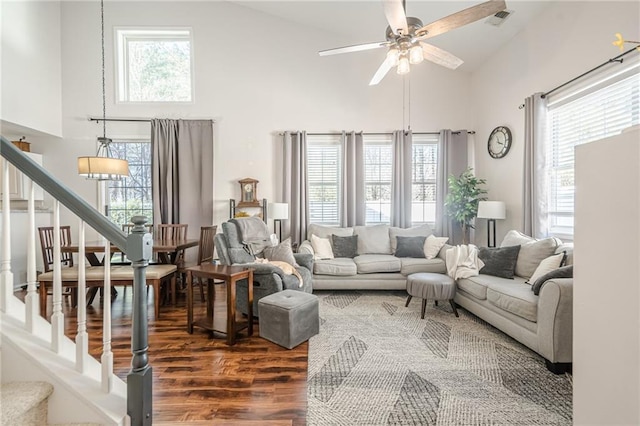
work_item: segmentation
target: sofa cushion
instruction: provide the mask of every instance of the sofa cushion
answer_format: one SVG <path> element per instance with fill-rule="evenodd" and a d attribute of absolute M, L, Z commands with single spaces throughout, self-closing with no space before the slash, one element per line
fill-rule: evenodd
<path fill-rule="evenodd" d="M 428 259 L 432 259 L 437 257 L 441 250 L 448 240 L 448 237 L 435 237 L 434 235 L 430 235 L 425 239 L 424 252 L 424 256 Z"/>
<path fill-rule="evenodd" d="M 343 237 L 333 234 L 331 237 L 332 248 L 334 257 L 339 258 L 354 258 L 357 254 L 357 246 L 358 236 L 356 235 Z"/>
<path fill-rule="evenodd" d="M 484 262 L 484 266 L 479 271 L 480 274 L 490 275 L 509 279 L 513 278 L 518 256 L 521 246 L 517 245 L 506 247 L 494 248 L 480 247 L 478 254 L 478 258 Z"/>
<path fill-rule="evenodd" d="M 574 248 L 573 243 L 563 243 L 558 245 L 556 249 L 555 254 L 556 254 L 564 252 L 566 253 L 566 257 L 563 266 L 573 265 L 573 258 Z"/>
<path fill-rule="evenodd" d="M 521 245 L 521 249 L 518 255 L 518 259 L 516 264 L 515 275 L 526 278 L 531 277 L 540 262 L 554 253 L 561 242 L 557 239 L 552 237 L 538 240 L 514 230 L 510 230 L 505 236 L 500 246 L 501 247 Z"/>
<path fill-rule="evenodd" d="M 401 269 L 401 263 L 400 259 L 392 255 L 368 254 L 370 255 L 359 255 L 353 259 L 357 267 L 357 272 L 361 274 L 385 272 L 399 272 Z"/>
<path fill-rule="evenodd" d="M 400 271 L 403 275 L 407 276 L 413 273 L 425 272 L 446 274 L 446 266 L 444 260 L 439 258 L 432 259 L 420 258 L 401 258 L 401 267 Z"/>
<path fill-rule="evenodd" d="M 397 241 L 396 237 L 401 236 L 409 237 L 410 236 L 422 236 L 427 237 L 433 233 L 431 229 L 428 224 L 424 224 L 416 227 L 409 228 L 389 227 L 389 235 L 391 247 L 391 252 L 395 253 L 397 246 Z"/>
<path fill-rule="evenodd" d="M 529 285 L 520 282 L 516 283 L 512 282 L 493 282 L 488 286 L 487 293 L 487 299 L 490 303 L 499 308 L 525 319 L 533 322 L 537 322 L 537 315 L 538 297 L 531 292 Z"/>
<path fill-rule="evenodd" d="M 314 261 L 314 274 L 322 275 L 343 276 L 357 275 L 357 268 L 353 259 L 347 258 L 335 258 L 333 259 L 323 259 Z"/>
<path fill-rule="evenodd" d="M 496 283 L 503 283 L 507 285 L 524 284 L 524 279 L 517 277 L 510 279 L 502 278 L 484 274 L 456 280 L 458 289 L 480 300 L 486 300 L 487 296 L 487 290 L 490 285 Z"/>
<path fill-rule="evenodd" d="M 409 257 L 414 258 L 425 258 L 425 254 L 424 250 L 426 237 L 422 236 L 415 236 L 411 237 L 397 236 L 397 248 L 395 252 L 395 256 L 401 258 Z"/>
<path fill-rule="evenodd" d="M 353 227 L 334 227 L 324 226 L 316 224 L 309 224 L 307 231 L 307 239 L 310 240 L 311 239 L 311 235 L 315 235 L 321 238 L 329 238 L 333 235 L 344 236 L 349 236 L 353 235 Z"/>
<path fill-rule="evenodd" d="M 354 235 L 358 235 L 358 254 L 391 254 L 391 247 L 389 235 L 389 225 L 375 225 L 373 226 L 354 226 Z"/>

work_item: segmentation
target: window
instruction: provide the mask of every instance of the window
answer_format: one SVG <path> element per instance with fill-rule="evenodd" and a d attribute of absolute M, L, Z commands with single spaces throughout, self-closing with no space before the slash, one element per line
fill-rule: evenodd
<path fill-rule="evenodd" d="M 341 179 L 341 154 L 340 135 L 332 135 L 328 136 L 308 136 L 307 159 L 308 185 L 309 197 L 308 201 L 310 218 L 308 222 L 330 225 L 339 225 L 339 218 L 340 210 L 339 206 Z"/>
<path fill-rule="evenodd" d="M 377 136 L 379 135 L 363 135 L 364 149 L 365 198 L 365 205 L 366 213 L 365 220 L 367 225 L 385 223 L 390 224 L 391 204 L 392 165 L 393 157 L 391 135 Z"/>
<path fill-rule="evenodd" d="M 417 225 L 427 223 L 433 226 L 436 220 L 436 187 L 438 152 L 438 134 L 414 134 L 412 138 L 412 221 L 413 225 Z"/>
<path fill-rule="evenodd" d="M 191 102 L 193 98 L 192 93 L 192 74 L 191 31 L 187 29 L 116 29 L 118 75 L 118 101 L 123 102 Z"/>
<path fill-rule="evenodd" d="M 114 140 L 110 145 L 111 150 L 114 157 L 127 160 L 129 164 L 129 176 L 119 181 L 108 181 L 107 185 L 108 201 L 108 216 L 111 221 L 119 226 L 130 223 L 132 217 L 136 215 L 146 216 L 149 224 L 153 223 L 152 181 L 151 176 L 151 144 L 149 140 Z"/>
<path fill-rule="evenodd" d="M 548 223 L 550 233 L 561 238 L 572 238 L 574 223 L 574 146 L 617 134 L 626 127 L 640 123 L 640 75 L 636 67 L 628 69 L 585 86 L 579 91 L 573 90 L 570 94 L 567 90 L 548 99 L 547 132 L 548 130 L 547 162 L 549 166 Z"/>

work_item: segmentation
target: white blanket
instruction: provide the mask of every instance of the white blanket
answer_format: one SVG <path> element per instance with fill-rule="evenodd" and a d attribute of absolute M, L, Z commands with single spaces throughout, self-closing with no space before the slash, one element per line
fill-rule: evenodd
<path fill-rule="evenodd" d="M 474 245 L 458 245 L 451 248 L 446 251 L 446 260 L 447 274 L 454 279 L 466 278 L 479 275 L 479 270 L 484 266 L 484 262 L 478 258 L 478 248 Z"/>

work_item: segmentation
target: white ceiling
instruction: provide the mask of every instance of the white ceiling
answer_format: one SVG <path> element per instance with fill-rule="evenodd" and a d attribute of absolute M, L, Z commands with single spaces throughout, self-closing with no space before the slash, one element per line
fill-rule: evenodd
<path fill-rule="evenodd" d="M 388 24 L 385 18 L 381 0 L 352 0 L 348 1 L 328 0 L 296 0 L 282 1 L 260 0 L 227 0 L 233 3 L 300 24 L 340 35 L 344 42 L 339 45 L 326 45 L 324 49 L 385 40 L 385 31 Z M 430 39 L 428 42 L 450 52 L 466 62 L 458 69 L 465 71 L 472 71 L 478 68 L 489 56 L 515 36 L 532 19 L 552 2 L 546 1 L 506 0 L 507 9 L 514 12 L 499 28 L 485 23 L 484 19 Z M 479 4 L 482 1 L 444 1 L 406 0 L 407 15 L 421 19 L 425 25 L 466 8 Z M 367 53 L 355 52 L 347 55 L 361 55 Z M 383 52 L 379 57 L 384 58 Z"/>

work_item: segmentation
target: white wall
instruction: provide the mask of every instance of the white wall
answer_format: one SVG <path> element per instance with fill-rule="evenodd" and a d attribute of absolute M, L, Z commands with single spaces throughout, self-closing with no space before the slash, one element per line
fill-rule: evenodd
<path fill-rule="evenodd" d="M 62 135 L 61 108 L 61 55 L 60 32 L 60 1 L 2 1 L 0 5 L 2 46 L 1 50 L 1 82 L 0 119 L 4 122 L 17 124 L 26 128 L 57 136 Z"/>
<path fill-rule="evenodd" d="M 214 167 L 215 190 L 214 221 L 219 224 L 228 218 L 228 199 L 240 197 L 237 180 L 247 177 L 258 178 L 258 197 L 279 202 L 278 131 L 300 129 L 315 132 L 347 130 L 386 131 L 403 128 L 402 79 L 392 72 L 378 87 L 369 87 L 368 82 L 385 56 L 379 51 L 374 51 L 320 58 L 316 51 L 344 44 L 342 37 L 299 25 L 236 5 L 223 2 L 106 2 L 105 7 L 107 42 L 107 116 L 192 118 L 215 118 Z M 101 115 L 99 5 L 94 2 L 62 2 L 63 116 L 64 139 L 53 143 L 43 151 L 51 170 L 90 202 L 96 202 L 96 184 L 78 178 L 75 171 L 76 156 L 94 153 L 95 139 L 102 127 L 86 120 L 89 115 Z M 113 26 L 189 26 L 193 28 L 195 72 L 195 102 L 183 105 L 130 105 L 114 103 L 113 58 Z M 411 127 L 416 131 L 468 128 L 471 122 L 470 76 L 465 73 L 450 71 L 425 62 L 411 71 Z M 108 123 L 107 133 L 110 137 L 149 135 L 149 124 Z"/>
<path fill-rule="evenodd" d="M 507 206 L 507 220 L 497 222 L 497 239 L 499 243 L 508 230 L 522 228 L 522 192 L 524 129 L 524 110 L 518 109 L 526 97 L 536 92 L 546 92 L 619 54 L 619 50 L 611 44 L 615 39 L 614 33 L 621 32 L 628 40 L 640 40 L 640 2 L 634 1 L 621 2 L 605 1 L 555 2 L 494 56 L 488 58 L 486 64 L 472 75 L 473 125 L 476 130 L 476 175 L 486 179 L 490 199 L 505 201 Z M 500 125 L 506 125 L 512 130 L 513 142 L 510 152 L 503 159 L 493 159 L 488 155 L 486 144 L 491 130 Z M 478 220 L 477 244 L 484 244 L 486 239 L 486 221 Z"/>

